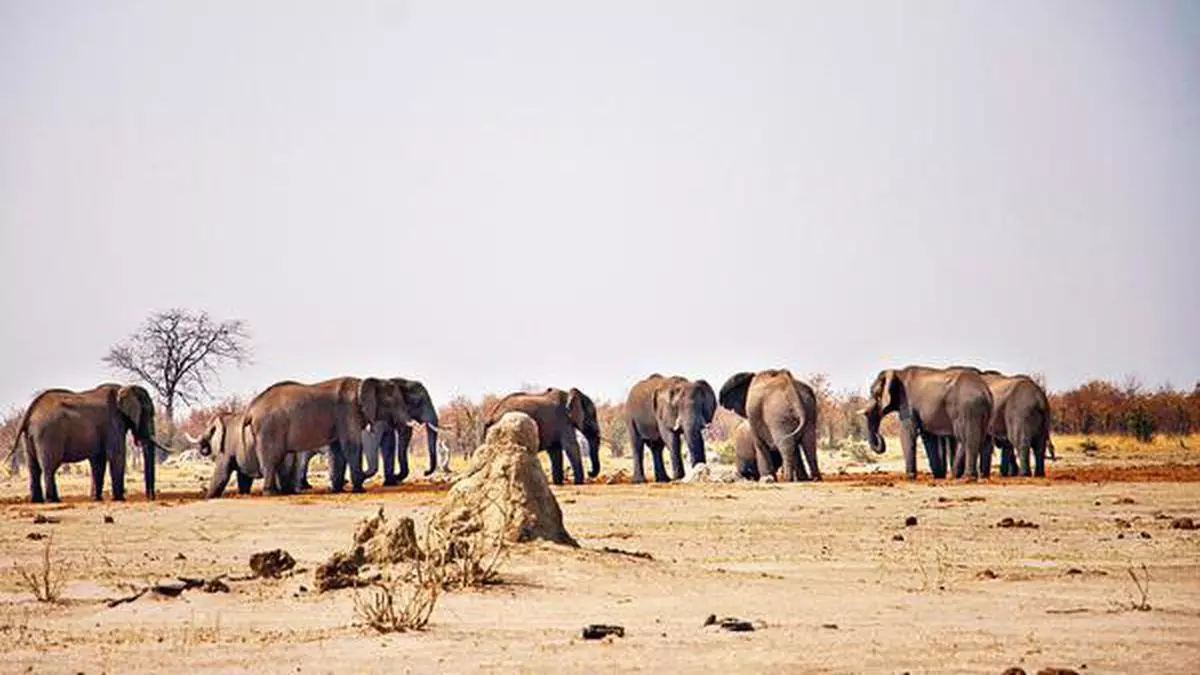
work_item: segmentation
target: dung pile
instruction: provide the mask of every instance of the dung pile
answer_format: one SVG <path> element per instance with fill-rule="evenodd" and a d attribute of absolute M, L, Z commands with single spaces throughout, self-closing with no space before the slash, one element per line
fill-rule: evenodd
<path fill-rule="evenodd" d="M 489 429 L 485 442 L 472 455 L 470 466 L 452 485 L 445 503 L 433 518 L 434 526 L 454 539 L 474 536 L 481 529 L 486 537 L 512 542 L 543 540 L 575 547 L 579 545 L 563 526 L 561 509 L 551 490 L 537 455 L 539 443 L 538 428 L 533 419 L 524 413 L 508 412 Z"/>
<path fill-rule="evenodd" d="M 404 516 L 389 525 L 382 507 L 376 515 L 360 522 L 356 528 L 351 548 L 336 552 L 315 570 L 314 582 L 318 592 L 361 585 L 369 582 L 369 574 L 363 575 L 364 568 L 369 565 L 380 565 L 395 564 L 421 558 L 423 554 L 418 544 L 413 519 Z"/>

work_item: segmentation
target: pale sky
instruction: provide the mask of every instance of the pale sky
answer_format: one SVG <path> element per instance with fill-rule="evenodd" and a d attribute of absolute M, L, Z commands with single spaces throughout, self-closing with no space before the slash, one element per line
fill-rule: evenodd
<path fill-rule="evenodd" d="M 718 387 L 732 372 L 772 367 L 829 374 L 837 388 L 865 388 L 878 369 L 891 365 L 969 363 L 1013 371 L 1041 371 L 1055 390 L 1098 376 L 1191 387 L 1200 368 L 1200 4 L 1162 1 L 535 2 L 0 1 L 0 406 L 21 406 L 45 386 L 83 388 L 114 378 L 99 359 L 153 310 L 178 306 L 250 322 L 256 363 L 226 372 L 218 392 L 251 394 L 277 380 L 376 374 L 421 378 L 437 400 L 513 390 L 525 382 L 583 389 L 599 399 L 623 398 L 630 384 L 653 371 L 705 378 Z"/>

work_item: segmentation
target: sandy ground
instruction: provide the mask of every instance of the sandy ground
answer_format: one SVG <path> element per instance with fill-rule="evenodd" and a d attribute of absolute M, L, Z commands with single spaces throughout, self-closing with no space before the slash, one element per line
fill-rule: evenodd
<path fill-rule="evenodd" d="M 649 670 L 675 672 L 999 672 L 1017 664 L 1031 673 L 1051 665 L 1087 672 L 1195 673 L 1200 669 L 1200 532 L 1171 528 L 1172 517 L 1200 518 L 1200 466 L 1195 451 L 1160 452 L 1140 458 L 1090 456 L 1068 449 L 1046 479 L 969 484 L 902 480 L 895 456 L 874 467 L 858 467 L 844 458 L 822 456 L 828 480 L 821 484 L 588 485 L 556 488 L 567 526 L 583 545 L 578 551 L 544 544 L 519 547 L 502 570 L 502 584 L 443 596 L 426 631 L 381 636 L 356 623 L 352 590 L 314 594 L 311 569 L 334 550 L 347 545 L 354 523 L 378 510 L 423 519 L 442 498 L 441 486 L 418 483 L 366 494 L 196 499 L 209 467 L 199 464 L 163 469 L 164 497 L 153 504 L 142 501 L 139 480 L 129 479 L 129 503 L 88 502 L 86 472 L 62 477 L 63 505 L 30 506 L 24 475 L 0 482 L 0 672 L 417 672 L 604 672 Z M 251 553 L 278 547 L 288 550 L 307 571 L 285 579 L 232 582 L 229 594 L 188 591 L 174 599 L 151 595 L 110 609 L 102 602 L 165 576 L 245 575 Z M 68 581 L 60 603 L 37 603 L 23 586 L 16 568 L 38 569 L 45 543 Z M 735 634 L 701 626 L 709 613 L 753 621 L 758 630 Z M 620 623 L 627 636 L 584 642 L 579 630 L 588 623 Z M 1148 612 L 1131 609 L 1142 598 L 1128 572 L 1149 573 Z M 1003 518 L 1030 520 L 1037 528 L 996 528 Z M 653 560 L 602 551 L 604 547 L 649 553 Z M 38 514 L 59 522 L 34 524 Z"/>

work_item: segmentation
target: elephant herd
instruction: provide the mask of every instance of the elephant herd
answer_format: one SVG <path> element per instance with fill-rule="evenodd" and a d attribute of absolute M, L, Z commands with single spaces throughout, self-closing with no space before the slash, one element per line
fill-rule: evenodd
<path fill-rule="evenodd" d="M 429 475 L 436 471 L 439 427 L 436 407 L 422 382 L 405 378 L 341 377 L 315 383 L 280 381 L 255 396 L 244 411 L 216 414 L 200 436 L 188 440 L 215 463 L 206 497 L 219 498 L 234 475 L 239 493 L 248 494 L 255 479 L 261 478 L 263 495 L 286 494 L 306 489 L 309 460 L 320 451 L 328 455 L 330 490 L 344 491 L 348 472 L 351 491 L 363 492 L 365 481 L 378 473 L 381 455 L 385 485 L 397 485 L 409 475 L 408 450 L 415 427 L 425 427 Z M 644 451 L 649 448 L 656 482 L 684 478 L 683 445 L 687 446 L 689 467 L 705 462 L 704 431 L 721 405 L 742 418 L 733 435 L 739 474 L 750 479 L 773 477 L 788 481 L 820 480 L 816 440 L 818 404 L 813 389 L 783 368 L 733 374 L 716 393 L 706 381 L 653 374 L 632 386 L 626 401 L 634 483 L 645 483 Z M 882 418 L 895 411 L 900 421 L 900 440 L 908 478 L 916 477 L 916 439 L 922 440 L 934 477 L 989 476 L 993 446 L 1001 448 L 1001 475 L 1044 475 L 1044 458 L 1049 444 L 1050 414 L 1046 393 L 1031 378 L 961 366 L 946 368 L 911 367 L 881 371 L 871 387 L 865 415 L 870 447 L 880 454 L 887 448 L 879 429 Z M 143 386 L 105 383 L 89 391 L 47 390 L 34 399 L 21 419 L 11 453 L 24 441 L 33 502 L 59 501 L 55 472 L 65 462 L 90 461 L 94 500 L 101 498 L 106 467 L 111 475 L 113 500 L 123 500 L 127 432 L 142 450 L 146 495 L 155 498 L 155 449 L 154 404 Z M 484 412 L 484 432 L 506 412 L 523 411 L 538 423 L 540 448 L 549 454 L 553 483 L 564 483 L 564 453 L 576 484 L 586 482 L 580 435 L 587 448 L 589 478 L 599 476 L 601 431 L 594 402 L 578 388 L 510 393 Z M 671 474 L 664 462 L 664 450 L 670 451 Z"/>

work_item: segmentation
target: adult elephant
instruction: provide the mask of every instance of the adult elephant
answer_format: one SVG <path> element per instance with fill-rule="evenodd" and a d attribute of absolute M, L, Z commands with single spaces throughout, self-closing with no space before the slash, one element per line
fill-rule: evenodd
<path fill-rule="evenodd" d="M 817 456 L 816 438 L 817 426 L 817 405 L 815 393 L 809 385 L 797 379 L 787 369 L 771 369 L 758 372 L 740 372 L 730 377 L 720 389 L 719 403 L 747 420 L 755 447 L 755 455 L 759 476 L 774 475 L 775 469 L 772 463 L 772 451 L 779 452 L 784 481 L 821 480 Z M 804 460 L 806 460 L 811 474 L 805 471 Z"/>
<path fill-rule="evenodd" d="M 992 407 L 992 398 L 989 388 L 979 373 L 964 369 L 942 369 L 919 366 L 909 366 L 901 369 L 887 369 L 880 372 L 872 384 L 867 407 L 861 411 L 866 418 L 869 444 L 874 451 L 881 454 L 886 451 L 886 444 L 879 432 L 880 422 L 885 415 L 896 412 L 900 419 L 900 436 L 906 475 L 910 480 L 916 477 L 916 440 L 919 434 L 925 439 L 934 436 L 951 436 L 957 447 L 955 477 L 967 474 L 973 479 L 979 478 L 981 458 L 985 477 L 990 470 L 988 432 Z M 936 475 L 945 471 L 938 459 L 940 443 L 926 441 L 930 470 Z"/>
<path fill-rule="evenodd" d="M 371 432 L 373 436 L 372 445 L 379 447 L 382 460 L 385 486 L 399 485 L 410 474 L 408 450 L 412 438 L 414 425 L 425 425 L 429 462 L 425 476 L 431 476 L 437 468 L 438 414 L 427 389 L 420 381 L 396 377 L 388 380 L 397 387 L 405 407 L 408 423 L 397 425 L 385 422 L 373 426 Z M 310 488 L 307 478 L 309 463 L 317 451 L 306 451 L 297 458 L 295 483 L 300 490 Z"/>
<path fill-rule="evenodd" d="M 595 406 L 591 399 L 576 388 L 565 391 L 554 387 L 539 393 L 518 392 L 507 395 L 492 406 L 485 417 L 484 433 L 507 412 L 523 412 L 534 419 L 539 428 L 539 448 L 548 452 L 551 460 L 552 481 L 557 485 L 564 483 L 563 458 L 564 452 L 571 464 L 575 485 L 584 483 L 583 461 L 575 432 L 579 431 L 587 442 L 591 467 L 588 476 L 595 478 L 600 472 L 599 454 L 600 432 Z"/>
<path fill-rule="evenodd" d="M 733 431 L 732 435 L 735 453 L 735 466 L 737 474 L 743 478 L 750 480 L 758 480 L 764 477 L 759 470 L 753 433 L 747 421 L 743 419 L 738 422 Z M 773 479 L 776 472 L 782 464 L 782 457 L 777 450 L 771 449 L 768 454 L 770 473 L 766 475 Z"/>
<path fill-rule="evenodd" d="M 148 392 L 141 386 L 106 383 L 89 390 L 78 392 L 59 388 L 47 390 L 36 397 L 23 415 L 10 452 L 15 454 L 23 436 L 26 441 L 26 458 L 29 469 L 31 500 L 36 503 L 60 501 L 55 472 L 64 463 L 88 460 L 91 466 L 93 499 L 102 500 L 105 468 L 110 472 L 112 499 L 119 501 L 125 499 L 126 434 L 131 433 L 143 453 L 144 479 L 147 499 L 155 498 L 155 459 L 156 449 L 153 402 Z"/>
<path fill-rule="evenodd" d="M 1051 416 L 1049 400 L 1044 389 L 1031 378 L 1025 375 L 1009 376 L 995 370 L 985 370 L 980 373 L 993 395 L 993 411 L 990 433 L 1001 453 L 1000 472 L 1002 476 L 1031 476 L 1044 477 L 1046 452 L 1052 446 L 1050 442 Z M 1033 454 L 1034 464 L 1031 471 L 1030 460 L 1031 449 Z"/>
<path fill-rule="evenodd" d="M 254 453 L 264 482 L 263 491 L 265 495 L 292 491 L 294 481 L 287 476 L 277 482 L 277 478 L 289 454 L 301 453 L 329 446 L 331 459 L 330 488 L 337 493 L 344 488 L 346 467 L 349 467 L 352 491 L 363 492 L 363 482 L 378 471 L 378 433 L 365 433 L 368 426 L 390 425 L 394 427 L 407 423 L 407 410 L 396 385 L 387 379 L 340 377 L 313 384 L 284 381 L 271 386 L 253 399 L 244 413 L 242 433 L 249 436 L 243 440 Z M 364 471 L 362 460 L 365 454 L 369 467 Z"/>
<path fill-rule="evenodd" d="M 705 462 L 703 430 L 712 420 L 717 404 L 715 393 L 704 379 L 693 381 L 678 376 L 666 377 L 655 373 L 635 384 L 628 394 L 626 404 L 632 450 L 634 483 L 644 483 L 644 447 L 650 448 L 656 482 L 668 482 L 663 456 L 664 448 L 669 448 L 672 465 L 672 479 L 679 480 L 685 476 L 681 447 L 685 437 L 691 466 Z"/>

